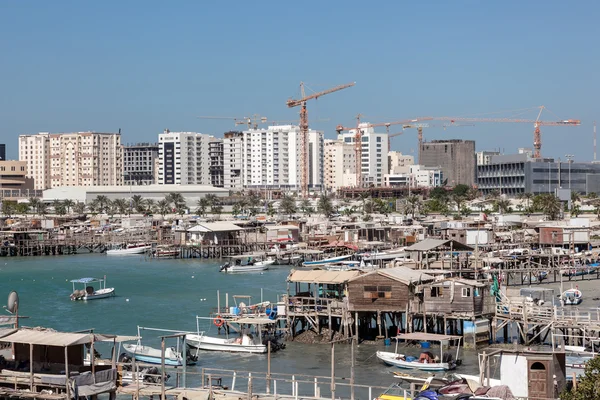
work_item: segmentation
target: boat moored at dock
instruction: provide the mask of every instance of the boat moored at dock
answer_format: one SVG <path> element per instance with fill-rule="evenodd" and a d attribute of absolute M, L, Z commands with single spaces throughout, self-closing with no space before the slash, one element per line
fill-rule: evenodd
<path fill-rule="evenodd" d="M 93 278 L 89 277 L 72 280 L 70 281 L 73 285 L 73 291 L 69 298 L 73 301 L 80 300 L 86 301 L 89 300 L 101 299 L 111 297 L 115 295 L 115 288 L 106 288 L 106 275 L 103 279 L 99 278 Z M 84 289 L 78 290 L 75 288 L 76 284 L 84 284 Z M 99 287 L 95 289 L 94 284 L 97 283 Z"/>

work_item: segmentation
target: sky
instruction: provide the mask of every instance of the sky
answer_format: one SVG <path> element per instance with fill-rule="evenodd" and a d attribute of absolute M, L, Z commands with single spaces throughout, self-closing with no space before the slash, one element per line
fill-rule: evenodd
<path fill-rule="evenodd" d="M 546 105 L 542 120 L 581 119 L 581 127 L 542 127 L 542 155 L 557 158 L 573 153 L 578 161 L 593 159 L 593 120 L 600 119 L 596 97 L 600 88 L 599 18 L 600 1 L 392 1 L 370 2 L 347 0 L 288 2 L 264 0 L 259 2 L 157 1 L 152 0 L 50 1 L 7 0 L 0 2 L 0 143 L 7 143 L 7 158 L 17 158 L 18 134 L 72 131 L 122 132 L 122 143 L 155 142 L 162 130 L 199 132 L 219 136 L 235 127 L 232 119 L 202 119 L 197 116 L 244 117 L 255 113 L 274 121 L 298 120 L 298 108 L 287 109 L 286 99 L 299 97 L 299 82 L 305 82 L 308 93 L 355 81 L 355 86 L 308 102 L 309 126 L 324 131 L 326 138 L 335 138 L 335 125 L 354 126 L 359 112 L 364 122 L 379 123 L 425 116 L 537 118 L 534 107 Z M 424 130 L 424 139 L 474 139 L 478 150 L 499 149 L 509 155 L 519 147 L 532 147 L 533 125 L 522 123 L 480 123 L 443 129 L 441 122 Z M 392 140 L 392 149 L 416 155 L 417 131 L 409 130 Z M 523 114 L 509 110 L 534 109 Z M 393 125 L 390 133 L 401 131 Z"/>

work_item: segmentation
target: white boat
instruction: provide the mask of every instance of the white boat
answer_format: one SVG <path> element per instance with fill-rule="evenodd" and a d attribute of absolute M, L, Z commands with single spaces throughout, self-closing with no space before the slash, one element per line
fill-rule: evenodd
<path fill-rule="evenodd" d="M 255 261 L 255 259 L 261 256 L 251 256 L 243 255 L 241 256 L 232 256 L 230 261 L 228 261 L 220 267 L 220 272 L 231 273 L 256 272 L 268 270 L 269 266 L 275 263 L 275 259 L 269 258 L 262 260 Z"/>
<path fill-rule="evenodd" d="M 73 301 L 80 300 L 86 301 L 111 297 L 115 295 L 115 288 L 106 288 L 106 276 L 104 279 L 87 277 L 74 280 L 70 280 L 73 285 L 73 291 L 69 298 Z M 85 289 L 79 290 L 75 288 L 76 284 L 83 284 L 84 288 Z M 98 288 L 94 288 L 94 283 L 98 283 Z"/>
<path fill-rule="evenodd" d="M 153 246 L 146 244 L 131 244 L 124 247 L 113 249 L 107 250 L 106 253 L 108 255 L 132 255 L 143 254 L 150 250 Z"/>
<path fill-rule="evenodd" d="M 572 288 L 563 292 L 561 296 L 561 302 L 565 305 L 579 305 L 582 301 L 583 295 L 581 291 L 577 288 Z"/>
<path fill-rule="evenodd" d="M 329 264 L 336 263 L 346 260 L 354 256 L 352 255 L 346 255 L 342 256 L 339 256 L 320 260 L 312 261 L 306 261 L 302 263 L 302 266 L 307 267 L 320 267 L 325 266 Z"/>
<path fill-rule="evenodd" d="M 458 358 L 460 347 L 461 336 L 444 335 L 424 333 L 407 333 L 396 336 L 396 347 L 395 352 L 389 352 L 377 351 L 375 356 L 387 365 L 394 366 L 405 369 L 412 369 L 424 371 L 446 371 L 455 369 L 459 362 Z M 422 352 L 419 358 L 408 356 L 398 353 L 398 340 L 426 342 L 435 341 L 440 343 L 440 354 L 441 358 L 434 357 L 429 351 Z M 444 353 L 443 348 L 443 343 L 452 340 L 458 340 L 459 345 L 457 346 L 456 359 L 449 353 Z"/>
<path fill-rule="evenodd" d="M 123 349 L 138 361 L 154 364 L 161 364 L 162 357 L 162 353 L 161 349 L 157 349 L 137 343 L 138 344 L 123 344 Z M 178 352 L 174 347 L 165 348 L 165 365 L 174 366 L 183 366 L 183 358 L 180 352 Z"/>
<path fill-rule="evenodd" d="M 186 334 L 186 343 L 191 347 L 199 350 L 214 351 L 248 353 L 263 354 L 268 352 L 268 342 L 271 341 L 271 351 L 273 352 L 286 347 L 278 341 L 276 337 L 265 333 L 264 326 L 273 325 L 276 321 L 272 319 L 263 317 L 250 317 L 233 320 L 228 320 L 217 318 L 213 321 L 216 325 L 220 327 L 226 324 L 235 324 L 240 327 L 235 330 L 240 332 L 240 335 L 235 337 L 215 337 L 207 336 L 202 332 L 199 331 L 199 321 L 206 318 L 197 316 L 197 324 L 198 334 Z"/>

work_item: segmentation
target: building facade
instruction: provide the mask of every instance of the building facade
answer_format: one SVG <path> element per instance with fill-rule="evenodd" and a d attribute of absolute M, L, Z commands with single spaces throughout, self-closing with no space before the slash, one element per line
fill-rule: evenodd
<path fill-rule="evenodd" d="M 209 143 L 210 173 L 210 177 L 211 185 L 217 187 L 224 187 L 224 146 L 223 139 L 213 138 Z"/>
<path fill-rule="evenodd" d="M 124 154 L 123 158 L 124 162 L 124 185 L 147 185 L 156 183 L 155 178 L 155 165 L 158 154 L 159 147 L 157 143 L 141 143 L 137 144 L 124 146 Z"/>
<path fill-rule="evenodd" d="M 28 177 L 33 178 L 35 183 L 35 188 L 41 190 L 54 187 L 67 186 L 88 186 L 123 185 L 123 149 L 121 143 L 121 135 L 116 133 L 76 132 L 74 133 L 42 133 L 35 135 L 20 135 L 19 140 L 19 160 L 27 162 Z"/>
<path fill-rule="evenodd" d="M 12 161 L 0 160 L 0 200 L 10 198 L 29 197 L 28 194 L 33 193 L 34 185 L 33 179 L 28 177 L 27 170 L 27 163 L 24 161 Z"/>
<path fill-rule="evenodd" d="M 393 175 L 397 174 L 408 173 L 410 170 L 410 166 L 414 165 L 414 156 L 410 155 L 405 155 L 400 152 L 396 151 L 389 151 L 388 156 L 389 170 L 389 174 Z"/>
<path fill-rule="evenodd" d="M 373 127 L 366 123 L 361 123 L 359 127 L 361 135 L 361 150 L 362 150 L 360 163 L 361 169 L 361 186 L 382 186 L 384 183 L 384 175 L 389 172 L 388 159 L 388 135 L 384 133 L 376 133 Z M 346 143 L 354 145 L 356 129 L 351 129 L 349 132 L 340 134 L 337 138 L 342 140 Z"/>
<path fill-rule="evenodd" d="M 354 147 L 351 143 L 346 143 L 340 140 L 324 140 L 324 188 L 329 191 L 334 191 L 344 187 L 352 187 L 356 186 L 356 160 Z"/>
<path fill-rule="evenodd" d="M 488 194 L 495 191 L 512 196 L 524 193 L 540 194 L 545 193 L 556 193 L 557 189 L 569 189 L 584 194 L 600 192 L 600 163 L 568 162 L 552 159 L 534 159 L 527 153 L 519 154 L 494 156 L 488 165 L 478 166 L 478 187 L 482 194 Z"/>
<path fill-rule="evenodd" d="M 500 151 L 478 151 L 480 152 L 476 152 L 476 164 L 477 166 L 482 165 L 488 165 L 491 161 L 492 156 L 495 156 L 500 155 Z"/>
<path fill-rule="evenodd" d="M 33 179 L 35 190 L 44 190 L 50 188 L 50 144 L 49 133 L 41 133 L 30 135 L 19 135 L 19 160 L 26 162 L 27 177 Z"/>
<path fill-rule="evenodd" d="M 166 129 L 163 133 L 159 134 L 159 152 L 158 156 L 159 160 L 158 184 L 174 184 L 187 185 L 191 184 L 202 185 L 211 185 L 209 143 L 215 139 L 213 136 L 192 132 L 171 132 Z"/>
<path fill-rule="evenodd" d="M 470 186 L 474 186 L 476 179 L 476 168 L 475 141 L 467 140 L 433 140 L 435 141 L 425 142 L 421 145 L 419 163 L 425 167 L 439 167 L 442 171 L 446 186 L 454 186 L 460 184 L 464 184 Z"/>
<path fill-rule="evenodd" d="M 386 174 L 384 177 L 385 186 L 390 187 L 397 187 L 408 186 L 412 188 L 431 188 L 441 186 L 444 179 L 442 170 L 439 168 L 429 167 L 425 167 L 421 165 L 410 165 L 407 173 Z"/>
<path fill-rule="evenodd" d="M 6 145 L 4 144 L 0 144 L 0 161 L 5 161 L 6 159 Z"/>
<path fill-rule="evenodd" d="M 244 135 L 242 132 L 234 131 L 229 131 L 224 134 L 223 143 L 224 175 L 224 187 L 229 189 L 242 190 L 244 187 L 243 176 L 243 159 Z"/>

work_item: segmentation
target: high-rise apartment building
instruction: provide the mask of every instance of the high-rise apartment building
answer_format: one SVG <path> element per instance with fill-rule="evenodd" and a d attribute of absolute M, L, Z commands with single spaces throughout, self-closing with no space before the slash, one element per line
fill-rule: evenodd
<path fill-rule="evenodd" d="M 26 191 L 34 188 L 34 184 L 33 179 L 27 177 L 27 163 L 24 161 L 12 161 L 0 160 L 0 199 L 7 198 L 18 197 L 18 195 L 12 195 L 15 191 L 21 194 Z"/>
<path fill-rule="evenodd" d="M 388 161 L 388 135 L 385 133 L 376 133 L 373 128 L 367 123 L 361 123 L 358 128 L 361 132 L 361 147 L 362 151 L 361 158 L 361 170 L 362 186 L 382 186 L 384 183 L 384 175 L 389 172 Z M 353 144 L 356 132 L 356 128 L 349 131 L 349 132 L 340 134 L 338 138 L 347 143 Z"/>
<path fill-rule="evenodd" d="M 476 152 L 476 164 L 477 166 L 482 165 L 486 165 L 490 164 L 493 155 L 494 156 L 500 155 L 500 151 L 478 151 L 480 152 Z"/>
<path fill-rule="evenodd" d="M 39 190 L 50 189 L 50 142 L 49 133 L 41 133 L 30 135 L 19 135 L 19 160 L 27 163 L 27 177 L 34 179 L 34 189 Z"/>
<path fill-rule="evenodd" d="M 302 175 L 300 131 L 299 126 L 287 125 L 271 126 L 265 129 L 252 129 L 241 132 L 227 132 L 224 136 L 223 146 L 224 162 L 224 184 L 226 188 L 238 189 L 247 188 L 282 188 L 294 190 L 299 190 Z M 309 189 L 320 189 L 323 181 L 323 132 L 310 130 L 308 134 L 307 148 L 308 182 Z"/>
<path fill-rule="evenodd" d="M 428 142 L 424 142 L 421 147 L 420 152 L 420 164 L 426 167 L 438 167 L 442 170 L 443 176 L 447 186 L 454 186 L 460 184 L 471 186 L 475 185 L 476 170 L 475 141 L 469 140 L 435 140 Z"/>
<path fill-rule="evenodd" d="M 214 136 L 192 132 L 171 132 L 167 129 L 163 133 L 159 134 L 159 161 L 158 184 L 186 184 L 211 185 L 210 160 L 209 143 L 215 140 Z"/>
<path fill-rule="evenodd" d="M 344 187 L 351 187 L 356 186 L 356 160 L 354 146 L 341 140 L 324 140 L 324 186 L 327 190 L 334 191 Z"/>
<path fill-rule="evenodd" d="M 224 133 L 223 144 L 224 174 L 224 187 L 231 189 L 241 190 L 244 186 L 242 178 L 243 164 L 243 159 L 244 135 L 242 132 L 234 131 Z"/>
<path fill-rule="evenodd" d="M 209 143 L 210 173 L 210 177 L 211 185 L 217 187 L 224 187 L 224 156 L 223 152 L 224 147 L 223 143 L 223 139 L 213 138 Z"/>
<path fill-rule="evenodd" d="M 26 162 L 28 176 L 34 179 L 36 189 L 42 190 L 54 187 L 69 186 L 90 186 L 123 185 L 123 149 L 121 145 L 121 135 L 116 133 L 77 132 L 75 133 L 42 133 L 35 135 L 20 135 L 19 140 L 19 159 Z"/>
<path fill-rule="evenodd" d="M 410 171 L 410 167 L 414 164 L 414 157 L 411 155 L 405 155 L 400 152 L 396 151 L 389 151 L 388 155 L 389 163 L 389 174 L 397 174 L 406 173 Z"/>
<path fill-rule="evenodd" d="M 123 158 L 124 162 L 124 185 L 144 185 L 155 184 L 155 161 L 158 156 L 159 147 L 157 143 L 140 143 L 138 144 L 124 146 L 124 153 Z"/>
<path fill-rule="evenodd" d="M 6 145 L 4 144 L 0 144 L 0 161 L 6 160 Z"/>

